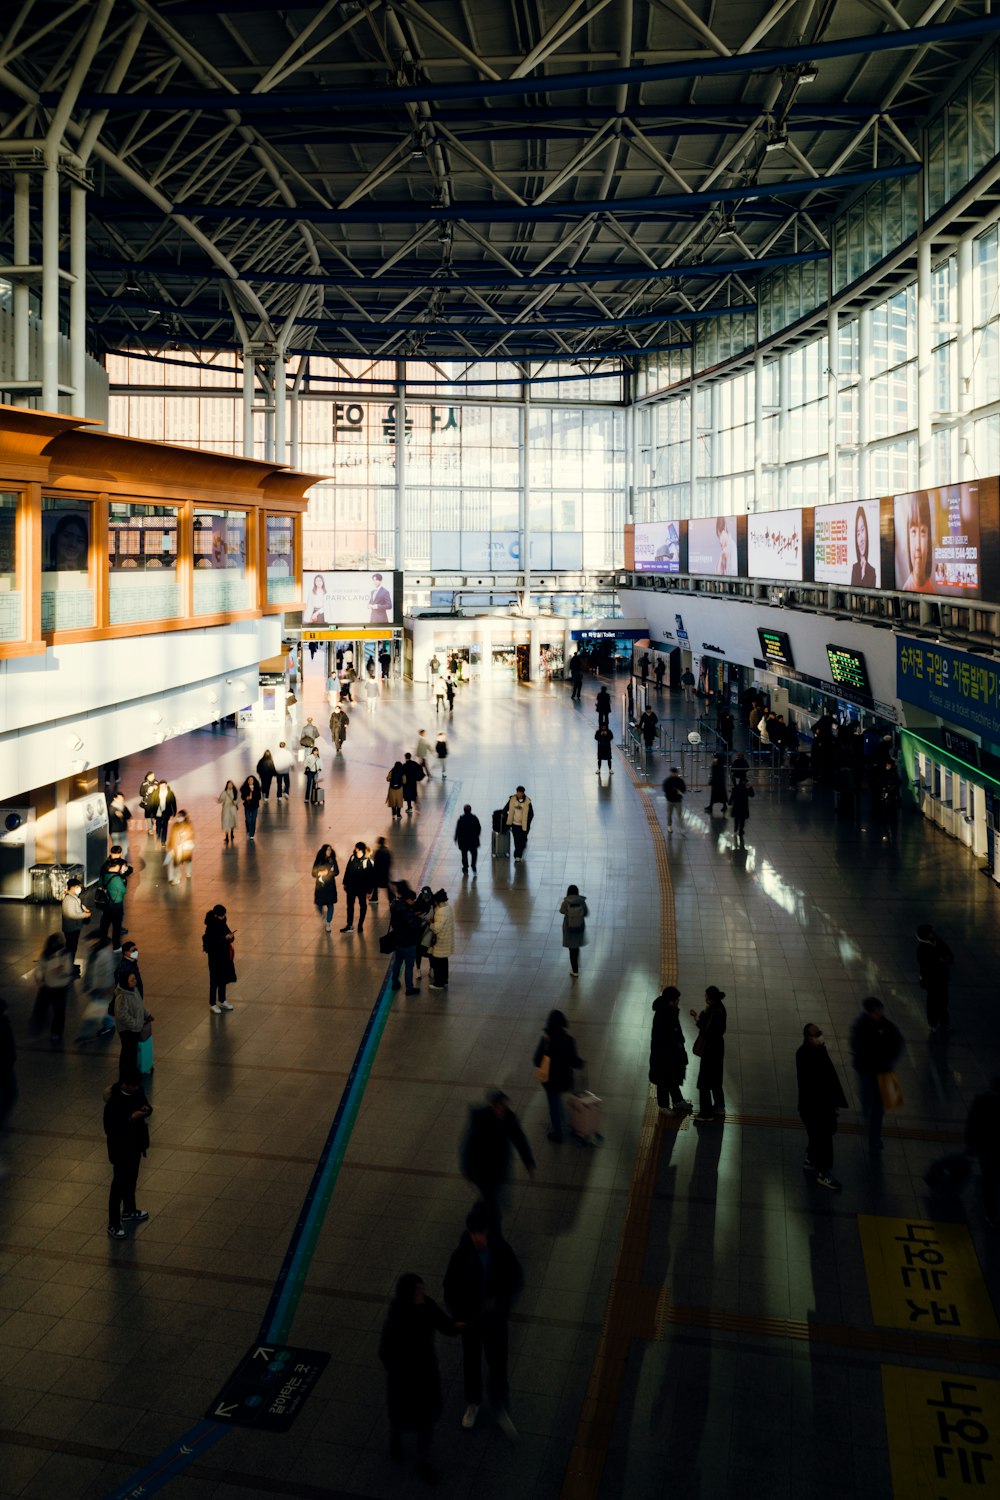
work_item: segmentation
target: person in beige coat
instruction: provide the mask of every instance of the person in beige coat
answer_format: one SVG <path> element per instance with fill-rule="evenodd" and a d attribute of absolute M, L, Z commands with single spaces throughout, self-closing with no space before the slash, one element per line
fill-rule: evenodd
<path fill-rule="evenodd" d="M 182 869 L 186 871 L 186 876 L 189 881 L 192 876 L 192 860 L 195 844 L 193 825 L 186 811 L 181 809 L 172 825 L 168 836 L 165 863 L 168 873 L 169 882 L 174 886 L 180 883 Z"/>
<path fill-rule="evenodd" d="M 430 990 L 442 990 L 448 988 L 449 976 L 449 958 L 454 954 L 455 936 L 455 923 L 454 912 L 449 903 L 446 891 L 440 889 L 434 895 L 434 907 L 430 918 L 429 929 L 435 937 L 429 952 L 431 972 Z"/>
<path fill-rule="evenodd" d="M 237 827 L 240 803 L 237 789 L 233 780 L 227 780 L 224 788 L 218 799 L 220 805 L 221 815 L 220 819 L 222 830 L 224 834 L 224 845 L 235 844 L 235 833 Z M 279 782 L 279 800 L 281 795 Z"/>

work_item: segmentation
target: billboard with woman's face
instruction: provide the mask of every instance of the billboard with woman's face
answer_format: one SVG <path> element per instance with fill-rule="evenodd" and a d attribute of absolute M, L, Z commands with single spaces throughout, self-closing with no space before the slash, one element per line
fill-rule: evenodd
<path fill-rule="evenodd" d="M 302 610 L 302 622 L 304 629 L 319 626 L 375 625 L 398 623 L 401 616 L 401 595 L 402 575 L 390 572 L 381 573 L 324 571 L 304 573 L 305 595 Z"/>
<path fill-rule="evenodd" d="M 877 499 L 818 507 L 814 510 L 814 578 L 817 583 L 827 583 L 856 588 L 874 589 L 882 587 L 879 515 L 881 506 Z"/>
<path fill-rule="evenodd" d="M 737 577 L 739 573 L 737 530 L 737 519 L 735 515 L 690 520 L 688 524 L 688 573 L 693 574 Z"/>
<path fill-rule="evenodd" d="M 979 492 L 977 483 L 965 483 L 898 496 L 895 500 L 895 587 L 902 591 L 961 598 L 979 598 L 981 590 L 981 565 Z"/>

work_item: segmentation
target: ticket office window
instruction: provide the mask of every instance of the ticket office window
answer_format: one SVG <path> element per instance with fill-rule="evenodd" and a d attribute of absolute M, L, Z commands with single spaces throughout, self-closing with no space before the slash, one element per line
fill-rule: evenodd
<path fill-rule="evenodd" d="M 266 604 L 271 605 L 287 605 L 299 608 L 301 601 L 301 589 L 296 575 L 295 558 L 295 532 L 296 518 L 292 516 L 267 515 L 265 526 L 266 554 Z"/>
<path fill-rule="evenodd" d="M 109 507 L 108 534 L 109 560 L 109 624 L 116 625 L 152 620 L 167 620 L 180 617 L 183 612 L 180 586 L 178 582 L 178 514 L 174 507 L 112 502 Z"/>
<path fill-rule="evenodd" d="M 90 567 L 90 550 L 93 527 L 92 507 L 85 499 L 42 496 L 42 545 L 41 621 L 43 633 L 92 628 L 95 624 L 95 594 Z"/>
<path fill-rule="evenodd" d="M 242 611 L 250 607 L 247 567 L 247 514 L 242 511 L 197 507 L 195 511 L 193 525 L 194 615 L 206 615 Z"/>
<path fill-rule="evenodd" d="M 0 492 L 0 642 L 22 640 L 24 633 L 23 597 L 19 586 L 18 555 L 18 527 L 20 495 L 9 492 Z"/>

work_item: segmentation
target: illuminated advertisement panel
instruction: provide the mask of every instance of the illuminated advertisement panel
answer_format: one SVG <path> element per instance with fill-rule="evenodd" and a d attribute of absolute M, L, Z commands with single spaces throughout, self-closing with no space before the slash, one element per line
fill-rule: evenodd
<path fill-rule="evenodd" d="M 739 576 L 739 567 L 737 529 L 737 517 L 733 515 L 699 519 L 691 519 L 688 523 L 688 573 L 693 574 L 733 577 Z"/>
<path fill-rule="evenodd" d="M 678 521 L 658 521 L 643 523 L 636 523 L 634 529 L 634 567 L 637 572 L 676 574 L 681 571 L 681 545 L 682 523 Z"/>
<path fill-rule="evenodd" d="M 817 507 L 814 512 L 814 578 L 817 583 L 829 583 L 853 588 L 876 589 L 882 587 L 880 540 L 880 505 L 878 499 Z"/>
<path fill-rule="evenodd" d="M 975 483 L 963 483 L 896 496 L 894 519 L 895 543 L 895 587 L 901 591 L 957 598 L 979 598 L 981 591 L 981 564 L 979 486 Z"/>
<path fill-rule="evenodd" d="M 747 521 L 748 575 L 752 578 L 803 580 L 803 520 L 801 508 L 750 516 Z"/>

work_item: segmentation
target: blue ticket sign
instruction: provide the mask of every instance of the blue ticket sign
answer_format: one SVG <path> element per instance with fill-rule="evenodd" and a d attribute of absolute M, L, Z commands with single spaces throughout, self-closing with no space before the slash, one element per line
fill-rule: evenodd
<path fill-rule="evenodd" d="M 1000 739 L 1000 663 L 934 643 L 897 635 L 897 697 L 905 702 L 927 710 L 954 724 L 967 727 L 995 743 Z"/>

